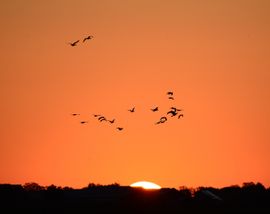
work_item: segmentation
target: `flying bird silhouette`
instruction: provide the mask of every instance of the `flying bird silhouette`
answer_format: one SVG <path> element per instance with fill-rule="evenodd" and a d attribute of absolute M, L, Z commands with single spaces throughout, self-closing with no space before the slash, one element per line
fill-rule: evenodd
<path fill-rule="evenodd" d="M 77 113 L 73 113 L 70 115 L 75 116 L 79 116 L 81 114 Z"/>
<path fill-rule="evenodd" d="M 84 42 L 87 40 L 89 40 L 93 38 L 94 37 L 90 35 L 86 37 L 83 39 L 83 43 Z"/>
<path fill-rule="evenodd" d="M 80 121 L 81 124 L 85 124 L 89 122 L 87 121 Z"/>
<path fill-rule="evenodd" d="M 123 129 L 122 127 L 117 127 L 116 129 L 120 131 L 124 130 Z"/>
<path fill-rule="evenodd" d="M 70 42 L 69 44 L 74 47 L 74 46 L 78 45 L 76 44 L 81 40 L 78 40 L 74 42 Z"/>
<path fill-rule="evenodd" d="M 135 107 L 132 107 L 134 108 L 127 110 L 130 111 L 131 113 L 135 112 Z"/>
<path fill-rule="evenodd" d="M 174 92 L 170 91 L 166 93 L 168 94 L 166 95 L 173 96 L 173 93 Z"/>
<path fill-rule="evenodd" d="M 184 115 L 183 114 L 179 114 L 178 119 L 180 119 L 180 117 L 184 117 Z"/>
<path fill-rule="evenodd" d="M 176 112 L 178 111 L 182 111 L 182 109 L 178 109 L 175 107 L 171 107 L 172 110 Z"/>
<path fill-rule="evenodd" d="M 162 116 L 158 122 L 155 123 L 158 124 L 163 123 L 167 121 L 167 119 L 164 115 L 163 118 Z"/>
<path fill-rule="evenodd" d="M 111 124 L 115 122 L 115 119 L 111 120 L 109 120 L 107 121 L 111 123 Z"/>
<path fill-rule="evenodd" d="M 168 99 L 174 100 L 174 97 L 168 97 Z"/>
<path fill-rule="evenodd" d="M 177 112 L 172 110 L 166 113 L 168 114 L 166 115 L 171 114 L 171 118 L 172 117 L 177 115 Z"/>
<path fill-rule="evenodd" d="M 158 107 L 156 107 L 150 110 L 154 111 L 152 112 L 158 111 Z"/>
<path fill-rule="evenodd" d="M 101 122 L 104 121 L 108 121 L 107 120 L 104 116 L 101 116 L 97 119 Z"/>
<path fill-rule="evenodd" d="M 96 114 L 93 114 L 94 117 L 98 117 L 103 115 Z"/>

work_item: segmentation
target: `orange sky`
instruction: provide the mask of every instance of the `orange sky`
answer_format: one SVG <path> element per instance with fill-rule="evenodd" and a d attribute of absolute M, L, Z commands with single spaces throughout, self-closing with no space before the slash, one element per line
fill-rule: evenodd
<path fill-rule="evenodd" d="M 187 0 L 53 0 L 42 1 L 30 0 L 3 0 L 0 4 L 1 43 L 0 56 L 0 95 L 1 99 L 0 148 L 0 183 L 15 183 L 36 182 L 40 184 L 79 187 L 87 186 L 89 182 L 104 184 L 119 183 L 124 186 L 140 180 L 152 181 L 164 187 L 178 187 L 184 185 L 189 187 L 206 186 L 214 186 L 218 187 L 252 181 L 270 185 L 269 165 L 270 161 L 270 27 L 270 0 L 207 0 L 203 1 Z M 173 105 L 184 109 L 184 118 L 172 120 L 160 125 L 153 124 Z M 116 118 L 116 123 L 126 128 L 121 132 L 117 132 L 114 126 L 104 123 L 100 123 L 92 117 L 92 113 L 101 113 L 110 118 Z M 71 48 L 67 43 L 88 35 L 94 35 L 93 39 Z M 175 92 L 175 101 L 168 100 L 166 94 L 169 89 Z M 149 109 L 156 105 L 160 106 L 160 112 L 152 113 Z M 126 110 L 136 105 L 136 111 L 133 115 Z M 69 115 L 74 112 L 82 113 L 79 119 Z M 87 125 L 80 125 L 80 119 L 90 121 Z"/>

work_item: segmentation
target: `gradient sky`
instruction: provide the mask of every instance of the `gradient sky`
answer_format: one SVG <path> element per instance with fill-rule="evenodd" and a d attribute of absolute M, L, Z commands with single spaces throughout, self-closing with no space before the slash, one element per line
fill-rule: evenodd
<path fill-rule="evenodd" d="M 270 0 L 111 0 L 48 0 L 44 1 L 28 0 L 1 0 L 0 5 L 1 42 L 0 57 L 0 111 L 0 183 L 15 183 L 36 182 L 42 185 L 72 186 L 76 188 L 86 186 L 91 182 L 102 184 L 110 184 L 115 182 L 126 185 L 142 180 L 152 181 L 163 187 L 177 187 L 185 185 L 189 187 L 206 186 L 219 187 L 253 181 L 270 186 L 270 133 Z M 153 124 L 173 105 L 184 109 L 184 118 L 169 121 L 159 126 Z M 121 132 L 116 131 L 114 126 L 99 122 L 93 118 L 92 113 L 101 113 L 110 118 L 116 118 L 116 123 L 126 128 Z M 93 39 L 75 47 L 71 47 L 67 44 L 88 35 L 94 35 Z M 170 90 L 175 92 L 175 101 L 168 100 L 165 93 Z M 161 112 L 152 113 L 149 109 L 158 105 Z M 133 115 L 126 110 L 136 105 L 136 111 Z M 88 125 L 81 125 L 79 120 L 89 120 Z M 81 113 L 80 117 L 69 116 L 72 112 Z"/>

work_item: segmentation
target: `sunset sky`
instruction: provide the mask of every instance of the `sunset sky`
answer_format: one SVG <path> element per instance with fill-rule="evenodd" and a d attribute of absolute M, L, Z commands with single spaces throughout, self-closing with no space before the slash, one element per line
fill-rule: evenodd
<path fill-rule="evenodd" d="M 122 185 L 129 185 L 134 182 L 144 180 L 153 182 L 163 187 L 173 187 L 186 186 L 190 187 L 207 186 L 219 187 L 250 182 L 260 182 L 266 186 L 270 185 L 270 0 L 76 0 L 0 0 L 0 37 L 1 41 L 0 56 L 0 111 L 0 183 L 15 183 L 36 182 L 43 186 L 52 184 L 77 188 L 87 186 L 89 182 L 107 185 L 116 182 Z M 164 115 L 172 105 L 183 109 L 184 118 L 169 118 L 166 123 L 154 125 Z M 115 124 L 99 122 L 92 114 L 103 114 L 109 119 L 115 118 Z M 78 43 L 74 48 L 67 44 L 89 35 L 94 35 L 93 39 Z M 168 100 L 167 91 L 174 91 L 174 100 Z M 159 112 L 151 112 L 150 108 L 159 106 Z M 136 110 L 133 114 L 127 111 L 135 105 Z M 117 126 L 125 127 L 122 131 L 115 130 Z M 75 118 L 70 113 L 81 113 Z M 86 124 L 80 124 L 81 120 L 90 121 Z"/>

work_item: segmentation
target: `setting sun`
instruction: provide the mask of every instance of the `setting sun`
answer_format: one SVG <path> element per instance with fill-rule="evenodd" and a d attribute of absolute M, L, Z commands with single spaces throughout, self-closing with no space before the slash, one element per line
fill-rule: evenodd
<path fill-rule="evenodd" d="M 140 182 L 136 182 L 130 185 L 132 187 L 141 187 L 145 189 L 160 189 L 162 188 L 158 185 L 154 183 L 145 181 L 138 181 Z"/>

